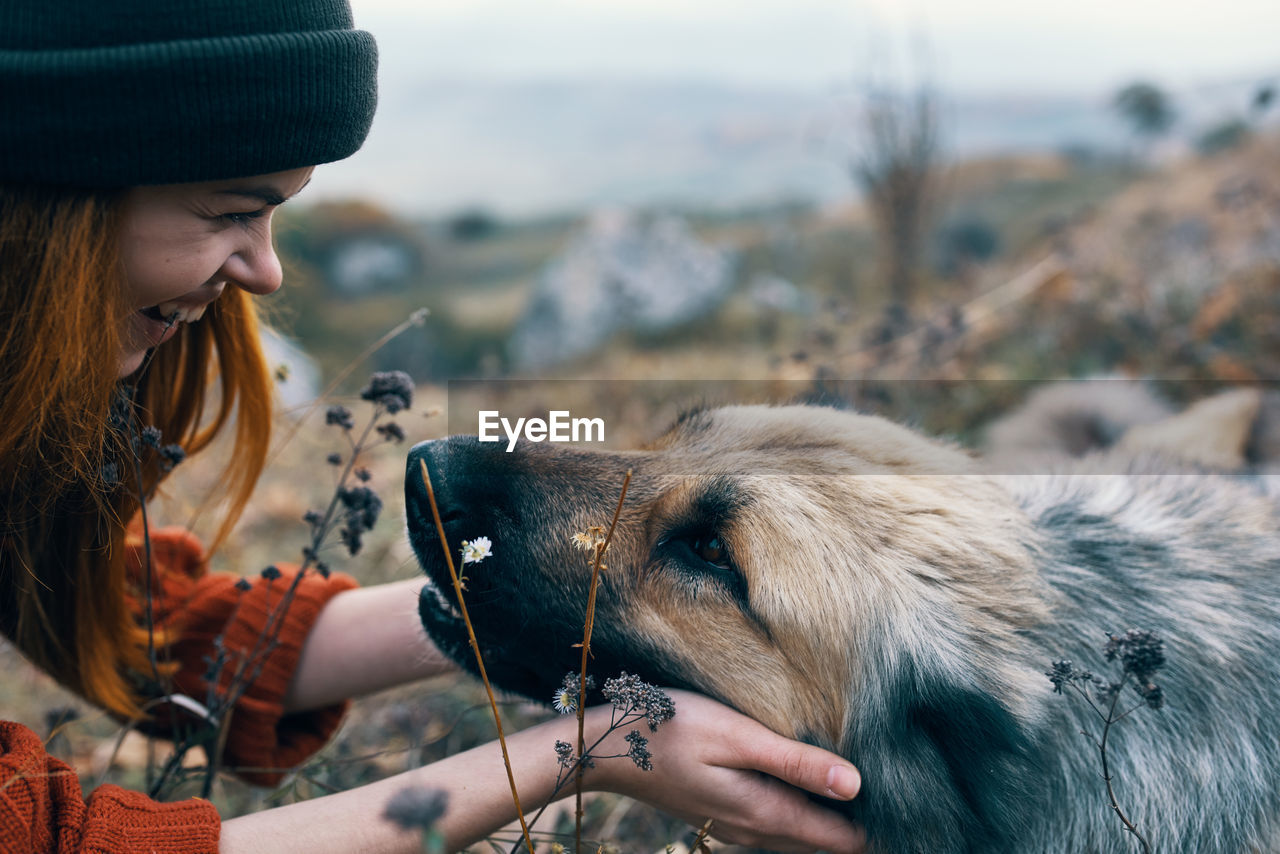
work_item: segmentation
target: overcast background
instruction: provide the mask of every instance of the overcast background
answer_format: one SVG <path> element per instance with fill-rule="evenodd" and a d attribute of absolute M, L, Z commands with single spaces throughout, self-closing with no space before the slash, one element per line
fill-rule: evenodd
<path fill-rule="evenodd" d="M 1124 144 L 1123 128 L 1106 107 L 1109 95 L 1137 78 L 1152 80 L 1178 96 L 1185 131 L 1240 111 L 1250 90 L 1280 72 L 1280 4 L 1258 0 L 1032 3 L 1003 0 L 925 0 L 921 2 L 793 0 L 352 0 L 358 26 L 374 32 L 381 49 L 380 110 L 366 148 L 350 160 L 321 170 L 309 197 L 367 196 L 406 214 L 436 214 L 473 206 L 515 216 L 615 203 L 734 206 L 797 198 L 836 202 L 851 192 L 843 164 L 854 95 L 868 78 L 931 79 L 947 100 L 948 148 L 955 157 L 1000 150 Z"/>

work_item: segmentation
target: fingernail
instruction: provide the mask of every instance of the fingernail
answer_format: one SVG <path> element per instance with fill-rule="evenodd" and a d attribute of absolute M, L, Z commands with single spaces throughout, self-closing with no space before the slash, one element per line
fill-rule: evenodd
<path fill-rule="evenodd" d="M 861 782 L 859 773 L 851 766 L 845 765 L 833 765 L 829 770 L 826 781 L 828 796 L 845 801 L 852 798 L 859 792 Z"/>

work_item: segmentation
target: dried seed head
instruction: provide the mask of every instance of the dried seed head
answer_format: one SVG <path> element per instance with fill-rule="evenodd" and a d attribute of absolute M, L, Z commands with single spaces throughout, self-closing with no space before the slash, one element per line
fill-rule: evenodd
<path fill-rule="evenodd" d="M 431 829 L 439 819 L 446 815 L 448 804 L 448 793 L 440 789 L 426 786 L 411 786 L 399 791 L 389 799 L 383 813 L 383 817 L 404 829 L 425 831 Z"/>
<path fill-rule="evenodd" d="M 401 410 L 410 408 L 412 404 L 413 388 L 412 379 L 403 371 L 375 372 L 371 377 L 369 383 L 360 393 L 361 398 L 374 403 L 385 408 L 389 414 L 395 414 Z"/>
<path fill-rule="evenodd" d="M 326 411 L 326 425 L 336 425 L 345 430 L 349 430 L 355 427 L 354 417 L 351 411 L 347 407 L 335 404 L 328 407 Z"/>
<path fill-rule="evenodd" d="M 401 442 L 405 439 L 406 435 L 402 427 L 398 424 L 394 422 L 387 422 L 379 425 L 375 428 L 376 432 L 386 440 L 397 443 Z"/>

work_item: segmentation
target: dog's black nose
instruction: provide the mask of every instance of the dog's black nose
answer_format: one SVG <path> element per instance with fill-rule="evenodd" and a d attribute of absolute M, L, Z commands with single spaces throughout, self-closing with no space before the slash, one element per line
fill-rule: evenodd
<path fill-rule="evenodd" d="M 466 466 L 458 462 L 468 454 L 464 446 L 476 444 L 473 437 L 456 436 L 450 438 L 419 443 L 410 450 L 407 461 L 405 485 L 406 504 L 409 512 L 420 519 L 434 534 L 434 529 L 423 468 L 424 464 L 429 475 L 436 502 L 442 521 L 449 521 L 465 514 L 463 492 L 456 487 Z"/>
<path fill-rule="evenodd" d="M 510 476 L 506 468 L 508 461 L 520 456 L 503 454 L 497 445 L 483 446 L 475 436 L 457 435 L 444 439 L 420 443 L 410 450 L 407 461 L 405 489 L 407 509 L 411 526 L 417 521 L 434 536 L 435 532 L 423 472 L 424 463 L 429 475 L 437 506 L 443 523 L 469 518 L 504 505 L 507 499 L 505 487 Z"/>
<path fill-rule="evenodd" d="M 480 536 L 493 537 L 512 519 L 510 479 L 504 467 L 512 456 L 482 445 L 472 436 L 455 436 L 447 439 L 421 443 L 411 449 L 407 459 L 405 487 L 407 525 L 410 543 L 424 569 L 430 574 L 442 571 L 440 533 L 433 517 L 423 470 L 425 465 L 446 539 L 454 550 L 463 542 Z M 439 584 L 445 576 L 435 578 Z"/>

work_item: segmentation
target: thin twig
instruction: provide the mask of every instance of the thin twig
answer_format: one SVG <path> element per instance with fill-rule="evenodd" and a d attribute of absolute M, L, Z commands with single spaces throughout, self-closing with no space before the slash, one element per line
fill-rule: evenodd
<path fill-rule="evenodd" d="M 392 340 L 413 326 L 423 326 L 430 311 L 423 306 L 411 313 L 408 318 L 388 331 L 353 359 L 338 372 L 326 388 L 313 400 L 276 443 L 273 451 L 267 461 L 269 465 L 283 449 L 295 436 L 308 415 L 330 397 L 355 368 Z"/>
<path fill-rule="evenodd" d="M 696 854 L 699 847 L 705 844 L 705 840 L 709 833 L 713 823 L 713 819 L 708 818 L 698 832 L 690 848 L 691 854 Z"/>
<path fill-rule="evenodd" d="M 488 678 L 479 645 L 464 600 L 460 578 L 455 567 L 438 508 L 425 460 L 420 460 L 421 472 L 433 518 L 441 543 L 461 614 L 467 629 L 471 646 L 475 655 L 479 674 L 486 690 L 495 723 L 508 780 L 525 844 L 530 854 L 534 854 L 534 849 L 525 820 L 516 785 L 500 716 L 491 684 Z"/>
<path fill-rule="evenodd" d="M 1126 830 L 1136 837 L 1142 846 L 1144 854 L 1150 854 L 1151 850 L 1148 842 L 1124 813 L 1119 805 L 1113 789 L 1106 749 L 1106 744 L 1111 726 L 1114 721 L 1114 713 L 1122 690 L 1117 689 L 1114 693 L 1099 745 L 1103 776 L 1111 806 L 1122 822 Z M 1121 688 L 1127 681 L 1127 674 L 1121 684 Z"/>
<path fill-rule="evenodd" d="M 589 747 L 580 753 L 568 769 L 558 774 L 557 779 L 550 796 L 529 821 L 528 825 L 531 830 L 554 801 L 570 779 L 575 779 L 578 769 L 586 767 L 585 760 L 625 758 L 628 754 L 618 754 L 606 756 L 597 755 L 595 751 L 613 732 L 625 726 L 645 719 L 646 713 L 634 713 L 629 715 L 625 711 L 621 717 L 613 717 L 618 713 L 616 708 L 612 710 L 610 724 L 604 733 Z M 518 839 L 508 854 L 516 854 L 520 843 Z"/>
<path fill-rule="evenodd" d="M 604 555 L 607 551 L 617 525 L 632 475 L 632 470 L 628 469 L 624 478 L 620 495 L 603 543 L 596 544 L 586 609 L 579 676 L 580 686 L 577 707 L 577 748 L 580 757 L 585 756 L 585 741 L 584 737 L 587 669 L 599 580 Z M 585 764 L 580 763 L 575 776 L 575 853 L 581 850 L 582 823 L 584 812 L 582 798 Z"/>
<path fill-rule="evenodd" d="M 297 591 L 305 575 L 318 560 L 318 554 L 334 520 L 340 501 L 342 488 L 354 467 L 360 451 L 383 413 L 380 406 L 375 406 L 375 410 L 346 462 L 322 519 L 312 530 L 310 546 L 304 553 L 304 559 L 278 603 L 268 610 L 267 620 L 250 650 L 240 657 L 236 671 L 228 682 L 225 696 L 209 704 L 211 719 L 217 722 L 218 731 L 215 735 L 213 749 L 218 750 L 225 744 L 231 712 L 242 697 L 256 682 L 264 669 L 267 660 L 278 647 L 280 634 Z M 150 796 L 157 798 L 181 764 L 181 758 L 199 740 L 206 740 L 207 734 L 202 727 L 177 744 L 173 756 L 149 791 Z M 220 759 L 216 754 L 208 764 L 206 776 L 202 789 L 205 798 L 211 790 L 213 776 L 219 771 Z M 210 682 L 210 690 L 215 691 L 221 679 L 221 666 Z"/>

